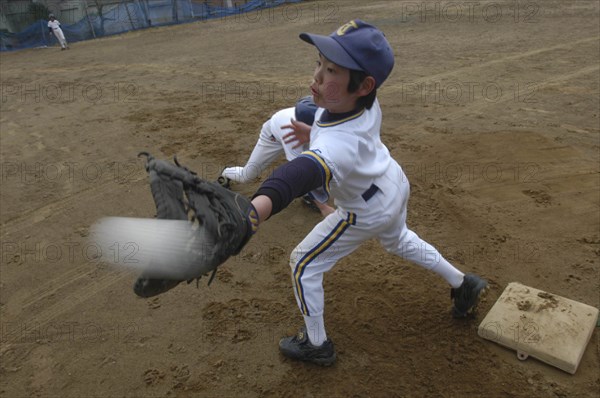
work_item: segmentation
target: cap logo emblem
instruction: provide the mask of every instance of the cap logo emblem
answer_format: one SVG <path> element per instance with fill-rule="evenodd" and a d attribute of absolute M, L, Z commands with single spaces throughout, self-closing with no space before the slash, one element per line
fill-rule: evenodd
<path fill-rule="evenodd" d="M 346 34 L 347 32 L 353 28 L 358 28 L 358 26 L 354 20 L 352 20 L 347 23 L 341 26 L 336 32 L 338 36 L 342 36 Z"/>

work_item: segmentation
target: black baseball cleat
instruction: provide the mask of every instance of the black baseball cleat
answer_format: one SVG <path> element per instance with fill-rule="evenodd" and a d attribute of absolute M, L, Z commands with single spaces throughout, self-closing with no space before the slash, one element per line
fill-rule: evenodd
<path fill-rule="evenodd" d="M 219 176 L 217 179 L 217 183 L 223 187 L 227 189 L 230 189 L 231 185 L 231 179 L 227 178 L 228 177 Z"/>
<path fill-rule="evenodd" d="M 231 182 L 232 180 L 230 178 L 223 176 L 224 171 L 229 167 L 224 167 L 221 171 L 221 173 L 217 179 L 216 181 L 217 183 L 218 184 L 227 189 L 231 189 Z"/>
<path fill-rule="evenodd" d="M 223 176 L 219 176 L 216 181 L 218 184 L 227 189 L 230 189 L 231 187 L 231 179 L 228 178 Z"/>
<path fill-rule="evenodd" d="M 473 313 L 479 301 L 480 297 L 487 287 L 487 281 L 474 274 L 466 274 L 460 288 L 451 288 L 451 299 L 453 300 L 453 304 L 452 314 L 454 318 L 464 318 Z"/>
<path fill-rule="evenodd" d="M 309 194 L 302 196 L 302 200 L 303 204 L 312 210 L 320 213 L 320 209 L 316 206 L 315 201 Z"/>
<path fill-rule="evenodd" d="M 143 277 L 139 277 L 136 281 L 133 288 L 135 294 L 143 298 L 147 298 L 155 296 L 163 293 L 173 288 L 183 281 L 178 280 L 160 279 L 155 279 Z"/>
<path fill-rule="evenodd" d="M 302 327 L 297 334 L 297 335 L 281 339 L 279 343 L 279 347 L 282 354 L 287 357 L 292 359 L 310 362 L 322 366 L 330 366 L 335 362 L 336 356 L 333 342 L 329 339 L 325 341 L 322 345 L 317 347 L 311 344 L 308 338 L 305 327 Z"/>

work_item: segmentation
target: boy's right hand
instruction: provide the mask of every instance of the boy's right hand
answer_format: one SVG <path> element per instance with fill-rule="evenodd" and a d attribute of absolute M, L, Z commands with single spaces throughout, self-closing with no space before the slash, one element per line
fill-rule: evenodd
<path fill-rule="evenodd" d="M 280 127 L 283 129 L 291 129 L 292 131 L 282 136 L 284 143 L 287 144 L 297 142 L 293 147 L 294 149 L 302 146 L 305 144 L 310 142 L 310 138 L 311 126 L 297 120 L 291 119 L 290 124 Z"/>

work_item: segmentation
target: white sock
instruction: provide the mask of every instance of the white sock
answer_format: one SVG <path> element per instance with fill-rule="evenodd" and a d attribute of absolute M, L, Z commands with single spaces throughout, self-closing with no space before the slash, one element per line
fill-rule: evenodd
<path fill-rule="evenodd" d="M 305 323 L 309 340 L 313 346 L 321 346 L 327 339 L 326 332 L 325 332 L 323 315 L 318 316 L 304 316 Z"/>
<path fill-rule="evenodd" d="M 453 266 L 445 259 L 441 258 L 441 261 L 433 268 L 431 270 L 436 273 L 443 277 L 453 288 L 457 288 L 461 286 L 464 279 L 464 274 Z"/>
<path fill-rule="evenodd" d="M 237 167 L 229 167 L 224 169 L 222 173 L 222 176 L 230 179 L 235 182 L 242 183 L 243 183 L 247 182 L 245 178 L 244 179 L 243 171 L 244 171 L 243 167 L 235 166 Z"/>

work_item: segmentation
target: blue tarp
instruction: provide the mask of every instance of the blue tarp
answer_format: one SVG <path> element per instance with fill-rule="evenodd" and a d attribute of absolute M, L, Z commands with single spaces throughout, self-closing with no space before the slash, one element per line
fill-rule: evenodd
<path fill-rule="evenodd" d="M 94 38 L 94 34 L 98 37 L 123 33 L 128 31 L 152 27 L 191 22 L 209 19 L 220 18 L 264 8 L 276 6 L 286 3 L 296 3 L 303 0 L 251 0 L 242 6 L 234 8 L 213 7 L 205 3 L 192 3 L 187 0 L 151 0 L 145 1 L 133 0 L 132 2 L 116 5 L 108 11 L 103 13 L 102 17 L 96 14 L 91 14 L 78 22 L 70 25 L 61 25 L 67 41 L 70 43 Z M 39 20 L 18 33 L 0 33 L 0 51 L 7 51 L 56 45 L 58 40 L 48 31 L 47 20 Z"/>

